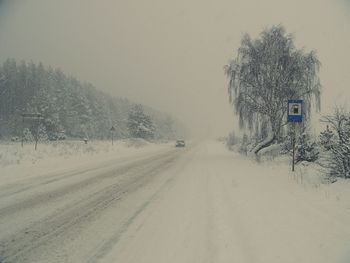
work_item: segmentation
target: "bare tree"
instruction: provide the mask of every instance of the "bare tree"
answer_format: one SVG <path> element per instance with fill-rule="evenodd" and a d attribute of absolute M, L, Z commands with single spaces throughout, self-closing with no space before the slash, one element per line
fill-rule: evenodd
<path fill-rule="evenodd" d="M 335 137 L 329 147 L 330 154 L 326 160 L 324 167 L 328 168 L 329 174 L 331 178 L 339 177 L 346 178 L 350 178 L 350 113 L 346 111 L 343 107 L 336 106 L 333 114 L 328 116 L 324 116 L 321 121 L 326 123 L 330 126 L 326 127 L 331 131 L 334 131 Z"/>
<path fill-rule="evenodd" d="M 271 144 L 279 138 L 282 128 L 286 123 L 287 99 L 304 99 L 304 113 L 307 118 L 310 114 L 312 105 L 316 105 L 316 110 L 320 110 L 320 91 L 321 87 L 318 74 L 320 63 L 314 51 L 307 53 L 302 50 L 296 49 L 293 42 L 293 38 L 290 34 L 286 34 L 284 27 L 279 25 L 270 28 L 263 31 L 258 39 L 252 39 L 248 34 L 244 35 L 236 58 L 231 60 L 230 64 L 225 66 L 225 72 L 229 80 L 228 90 L 229 96 L 229 100 L 239 117 L 241 129 L 247 125 L 249 129 L 263 127 L 267 122 L 269 131 L 267 137 L 253 150 L 256 154 L 263 148 Z M 314 100 L 314 104 L 310 103 Z"/>

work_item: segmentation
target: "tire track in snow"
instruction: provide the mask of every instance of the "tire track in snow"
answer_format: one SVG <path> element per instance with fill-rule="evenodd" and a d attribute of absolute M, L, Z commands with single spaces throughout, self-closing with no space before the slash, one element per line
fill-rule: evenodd
<path fill-rule="evenodd" d="M 45 203 L 51 202 L 68 194 L 85 188 L 91 185 L 100 183 L 106 180 L 114 180 L 118 177 L 122 176 L 127 172 L 131 172 L 131 170 L 137 170 L 139 166 L 143 166 L 146 165 L 156 157 L 152 156 L 151 158 L 145 158 L 141 160 L 136 162 L 132 162 L 124 165 L 113 166 L 105 172 L 101 173 L 97 173 L 92 176 L 88 176 L 77 182 L 72 184 L 62 186 L 53 191 L 49 191 L 39 194 L 34 192 L 32 197 L 28 197 L 24 200 L 20 200 L 16 202 L 10 204 L 4 207 L 0 208 L 0 219 L 3 217 L 7 217 L 11 216 L 16 213 L 20 210 L 28 210 Z M 52 179 L 48 182 L 46 181 L 35 186 L 34 187 L 37 187 L 51 183 L 53 183 L 63 179 L 71 179 L 71 177 L 77 175 L 81 175 L 86 172 L 85 170 L 83 173 L 75 173 L 63 176 L 63 177 Z M 156 158 L 163 158 L 173 154 L 172 152 L 165 154 L 160 155 L 162 156 L 157 155 Z M 102 168 L 100 167 L 91 171 L 94 171 Z M 33 187 L 29 188 L 32 189 Z"/>
<path fill-rule="evenodd" d="M 124 235 L 129 229 L 129 228 L 142 213 L 155 201 L 156 201 L 164 190 L 171 186 L 175 179 L 176 178 L 172 177 L 166 180 L 146 201 L 141 204 L 131 216 L 127 218 L 118 230 L 108 239 L 95 249 L 95 253 L 86 258 L 86 263 L 94 263 L 98 262 L 106 256 L 114 247 L 118 245 Z M 187 157 L 186 164 L 191 161 L 198 150 L 196 151 L 192 151 L 192 155 Z M 183 169 L 185 165 L 177 168 L 176 174 L 179 174 L 179 169 Z"/>
<path fill-rule="evenodd" d="M 87 260 L 87 263 L 94 263 L 99 261 L 108 252 L 116 245 L 117 245 L 123 235 L 129 228 L 129 227 L 134 221 L 152 202 L 153 201 L 157 199 L 157 197 L 162 190 L 174 180 L 173 178 L 169 178 L 162 186 L 161 188 L 139 207 L 131 217 L 127 219 L 117 232 L 108 240 L 105 242 L 98 248 L 96 253 L 91 257 Z"/>
<path fill-rule="evenodd" d="M 39 178 L 33 178 L 21 180 L 20 184 L 14 183 L 0 187 L 0 198 L 7 197 L 38 188 L 38 187 L 51 184 L 62 180 L 69 179 L 76 176 L 97 171 L 104 167 L 112 167 L 119 163 L 129 159 L 124 157 L 125 158 L 119 158 L 115 160 L 110 160 L 106 162 L 101 163 L 96 166 L 85 168 L 87 167 L 82 167 L 77 169 L 52 173 L 44 176 L 40 176 Z M 147 159 L 148 160 L 152 159 L 160 155 L 159 152 L 150 156 L 138 158 L 137 160 L 140 161 Z M 161 153 L 166 154 L 170 152 L 169 150 L 167 151 Z"/>
<path fill-rule="evenodd" d="M 168 168 L 179 156 L 181 153 L 172 151 L 166 155 L 149 158 L 125 167 L 123 171 L 127 177 L 123 182 L 118 181 L 96 193 L 86 197 L 85 199 L 75 203 L 64 209 L 60 210 L 46 218 L 38 220 L 23 230 L 12 235 L 0 241 L 0 262 L 17 262 L 26 261 L 26 257 L 45 244 L 64 237 L 64 234 L 74 229 L 79 229 L 79 226 L 95 218 L 107 208 L 117 202 L 128 194 L 143 186 L 161 171 Z M 106 177 L 112 176 L 116 171 L 103 175 Z M 45 202 L 42 195 L 38 200 L 34 199 L 39 202 Z M 15 214 L 16 209 L 13 207 L 8 210 Z M 93 180 L 102 180 L 96 176 Z M 74 191 L 75 187 L 70 187 L 70 191 Z M 20 210 L 25 206 L 21 206 L 16 208 Z M 32 200 L 34 206 L 38 204 Z M 86 186 L 85 182 L 81 187 Z M 57 195 L 60 195 L 58 190 Z M 60 189 L 64 192 L 66 190 Z"/>

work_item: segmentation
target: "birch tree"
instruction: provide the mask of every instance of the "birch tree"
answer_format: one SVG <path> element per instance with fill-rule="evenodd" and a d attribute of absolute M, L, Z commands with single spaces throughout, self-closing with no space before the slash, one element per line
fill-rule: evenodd
<path fill-rule="evenodd" d="M 236 58 L 232 59 L 229 64 L 225 66 L 225 72 L 229 80 L 228 89 L 229 100 L 239 117 L 240 127 L 246 127 L 252 129 L 268 128 L 268 135 L 253 149 L 253 153 L 257 153 L 263 148 L 271 144 L 281 137 L 282 127 L 286 124 L 287 104 L 288 99 L 304 99 L 304 115 L 307 120 L 314 105 L 317 111 L 320 109 L 320 91 L 321 87 L 318 75 L 320 64 L 315 52 L 316 51 L 306 52 L 302 49 L 297 49 L 294 44 L 292 35 L 286 33 L 284 26 L 278 26 L 274 26 L 263 31 L 258 38 L 252 39 L 247 33 L 243 37 Z"/>

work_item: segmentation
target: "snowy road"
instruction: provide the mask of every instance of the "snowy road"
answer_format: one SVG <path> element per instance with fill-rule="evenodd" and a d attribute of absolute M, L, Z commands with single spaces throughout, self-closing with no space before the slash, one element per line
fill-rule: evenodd
<path fill-rule="evenodd" d="M 271 167 L 267 165 L 260 165 L 227 151 L 222 144 L 215 142 L 207 142 L 181 149 L 167 148 L 151 154 L 95 164 L 91 167 L 14 181 L 0 186 L 0 262 L 74 262 L 175 263 L 235 262 L 239 263 L 338 262 L 350 262 L 350 207 L 341 205 L 319 191 L 302 187 L 280 171 L 281 167 Z"/>

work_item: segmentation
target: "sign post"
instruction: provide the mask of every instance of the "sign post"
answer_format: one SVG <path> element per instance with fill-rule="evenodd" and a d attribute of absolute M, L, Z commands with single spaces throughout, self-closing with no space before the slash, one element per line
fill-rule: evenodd
<path fill-rule="evenodd" d="M 37 145 L 39 137 L 39 130 L 40 120 L 44 119 L 43 118 L 41 114 L 37 113 L 23 113 L 22 115 L 21 113 L 22 119 L 22 123 L 24 126 L 24 119 L 27 119 L 36 120 L 36 126 L 35 143 L 35 150 L 37 150 Z M 21 145 L 23 148 L 24 135 L 25 134 L 22 134 Z"/>
<path fill-rule="evenodd" d="M 292 133 L 291 139 L 292 149 L 292 170 L 294 173 L 295 159 L 295 153 L 296 135 L 296 123 L 301 123 L 303 118 L 303 113 L 302 109 L 303 101 L 301 100 L 288 100 L 288 122 L 291 123 Z"/>
<path fill-rule="evenodd" d="M 115 128 L 113 125 L 110 130 L 111 131 L 111 135 L 112 145 L 113 147 L 114 135 Z"/>

